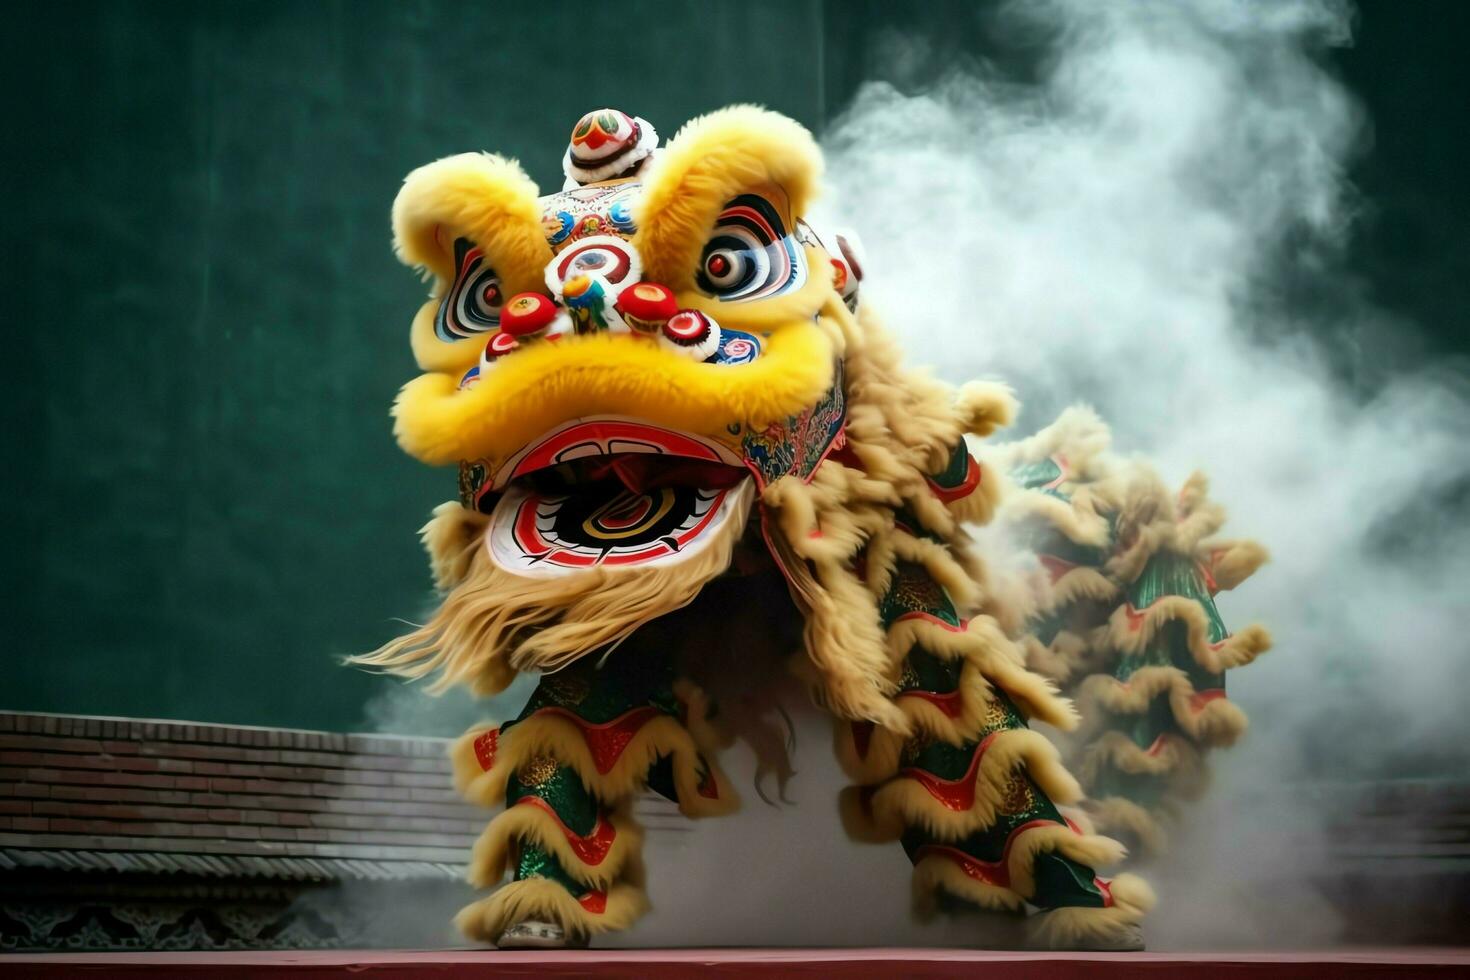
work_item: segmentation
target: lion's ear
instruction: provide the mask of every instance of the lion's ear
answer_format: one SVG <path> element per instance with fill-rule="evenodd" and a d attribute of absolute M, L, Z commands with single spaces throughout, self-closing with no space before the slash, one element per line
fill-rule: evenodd
<path fill-rule="evenodd" d="M 497 328 L 500 302 L 516 293 L 543 289 L 543 270 L 552 257 L 541 226 L 536 186 L 513 160 L 471 152 L 442 159 L 409 173 L 394 203 L 392 217 L 396 252 L 404 263 L 424 270 L 434 278 L 432 298 L 414 322 L 411 340 L 417 360 L 427 370 L 456 370 L 476 361 L 486 333 Z"/>
<path fill-rule="evenodd" d="M 542 272 L 551 255 L 540 225 L 538 189 L 515 161 L 489 154 L 467 153 L 441 159 L 410 172 L 395 200 L 392 216 L 396 252 L 405 264 L 426 269 L 445 284 L 455 276 L 454 242 L 466 238 L 485 251 L 503 279 L 528 289 L 541 282 Z"/>
<path fill-rule="evenodd" d="M 822 168 L 821 155 L 810 133 L 794 120 L 755 106 L 734 106 L 698 118 L 685 125 L 664 150 L 657 151 L 643 179 L 644 191 L 636 217 L 639 231 L 634 239 L 644 263 L 645 275 L 678 291 L 691 287 L 705 244 L 722 213 L 734 199 L 765 187 L 779 187 L 785 208 L 788 230 L 800 219 L 817 190 Z"/>

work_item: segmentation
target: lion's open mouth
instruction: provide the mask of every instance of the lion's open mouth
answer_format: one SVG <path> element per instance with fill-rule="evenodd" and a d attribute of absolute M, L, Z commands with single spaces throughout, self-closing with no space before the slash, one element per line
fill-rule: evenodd
<path fill-rule="evenodd" d="M 560 427 L 511 458 L 492 479 L 501 494 L 493 512 L 486 541 L 495 563 L 520 575 L 553 576 L 595 567 L 615 568 L 680 561 L 700 552 L 719 537 L 739 530 L 728 526 L 731 520 L 744 521 L 755 485 L 738 456 L 717 443 L 626 418 L 580 419 Z"/>

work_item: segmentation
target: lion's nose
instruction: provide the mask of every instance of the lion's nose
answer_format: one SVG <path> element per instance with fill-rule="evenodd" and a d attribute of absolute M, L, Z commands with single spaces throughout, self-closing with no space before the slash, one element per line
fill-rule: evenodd
<path fill-rule="evenodd" d="M 642 262 L 636 248 L 630 241 L 612 235 L 600 235 L 582 239 L 569 245 L 548 264 L 545 274 L 546 286 L 566 308 L 577 333 L 589 333 L 626 327 L 616 311 L 618 299 L 626 289 L 639 283 L 642 272 Z"/>

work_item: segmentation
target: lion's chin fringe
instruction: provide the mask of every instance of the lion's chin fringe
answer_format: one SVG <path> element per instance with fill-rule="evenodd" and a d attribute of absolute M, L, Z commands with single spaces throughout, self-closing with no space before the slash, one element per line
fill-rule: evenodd
<path fill-rule="evenodd" d="M 481 695 L 499 693 L 521 672 L 550 672 L 629 636 L 638 628 L 692 602 L 706 584 L 729 568 L 734 546 L 745 531 L 752 493 L 737 494 L 734 511 L 711 533 L 717 536 L 694 553 L 673 562 L 620 569 L 595 568 L 559 576 L 532 578 L 516 574 L 493 563 L 481 538 L 476 541 L 464 576 L 426 624 L 368 654 L 350 658 L 349 662 L 416 679 L 438 672 L 429 689 L 436 694 L 462 682 Z"/>

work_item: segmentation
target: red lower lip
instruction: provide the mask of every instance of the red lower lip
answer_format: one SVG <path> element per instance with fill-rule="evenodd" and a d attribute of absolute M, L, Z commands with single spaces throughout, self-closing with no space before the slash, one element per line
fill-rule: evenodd
<path fill-rule="evenodd" d="M 730 485 L 745 473 L 743 460 L 729 450 L 677 431 L 627 419 L 591 419 L 566 426 L 514 458 L 496 474 L 494 485 L 498 489 L 518 477 L 578 459 L 594 461 L 596 457 L 612 457 L 605 464 L 631 488 L 664 485 L 675 482 L 691 485 L 718 486 Z M 709 482 L 702 482 L 698 476 L 722 474 Z M 672 477 L 655 474 L 678 474 L 677 482 Z"/>

